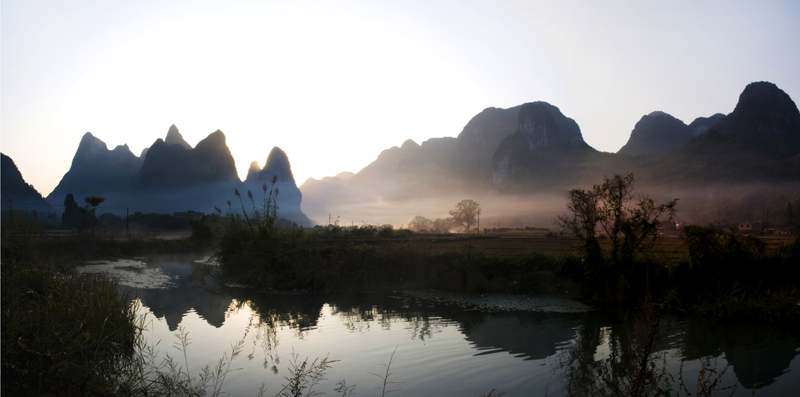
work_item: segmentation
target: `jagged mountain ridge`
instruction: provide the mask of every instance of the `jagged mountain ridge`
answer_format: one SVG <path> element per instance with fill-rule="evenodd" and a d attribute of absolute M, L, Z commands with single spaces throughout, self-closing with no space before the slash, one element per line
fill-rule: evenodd
<path fill-rule="evenodd" d="M 124 189 L 129 181 L 141 168 L 143 161 L 132 153 L 126 145 L 120 145 L 110 151 L 104 142 L 87 132 L 82 138 L 74 157 L 70 168 L 53 191 L 47 197 L 48 202 L 56 207 L 62 204 L 66 194 L 72 193 L 77 197 L 92 195 L 106 196 Z"/>
<path fill-rule="evenodd" d="M 705 133 L 694 138 L 681 147 L 667 155 L 660 155 L 636 165 L 654 182 L 663 184 L 674 183 L 702 185 L 712 183 L 798 183 L 800 177 L 800 113 L 789 96 L 772 83 L 758 82 L 749 84 L 742 93 L 734 111 Z"/>
<path fill-rule="evenodd" d="M 226 143 L 225 134 L 218 130 L 210 134 L 193 148 L 183 138 L 176 127 L 172 124 L 165 139 L 158 139 L 146 152 L 144 158 L 137 157 L 131 153 L 125 144 L 109 151 L 103 142 L 89 133 L 84 136 L 74 157 L 72 166 L 54 191 L 47 197 L 48 203 L 57 208 L 62 205 L 66 193 L 71 193 L 77 198 L 93 195 L 107 197 L 102 210 L 118 214 L 125 214 L 125 210 L 162 213 L 183 212 L 189 210 L 210 213 L 217 208 L 226 208 L 226 202 L 234 197 L 234 189 L 246 190 L 236 171 L 235 162 Z M 286 161 L 283 204 L 284 210 L 279 210 L 279 215 L 301 224 L 310 224 L 309 220 L 300 210 L 301 195 L 295 184 L 286 154 L 279 150 L 283 154 L 282 159 Z M 276 164 L 280 163 L 279 159 L 272 162 Z"/>
<path fill-rule="evenodd" d="M 195 148 L 187 148 L 179 143 L 169 144 L 165 140 L 158 139 L 150 148 L 139 171 L 132 178 L 128 188 L 134 191 L 142 191 L 181 188 L 211 183 L 234 184 L 240 181 L 237 174 L 234 160 L 226 144 L 226 139 L 223 133 L 218 130 L 199 142 Z"/>
<path fill-rule="evenodd" d="M 259 169 L 257 162 L 251 163 L 247 177 L 244 182 L 245 188 L 255 195 L 257 204 L 262 200 L 265 193 L 264 189 L 278 189 L 277 202 L 281 216 L 288 218 L 301 225 L 310 225 L 312 221 L 301 211 L 302 194 L 295 182 L 288 157 L 284 151 L 278 147 L 273 147 L 268 156 L 263 169 Z"/>

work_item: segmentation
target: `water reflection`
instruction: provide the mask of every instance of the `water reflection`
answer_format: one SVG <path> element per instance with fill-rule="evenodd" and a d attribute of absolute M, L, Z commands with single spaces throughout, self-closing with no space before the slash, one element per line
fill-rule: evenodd
<path fill-rule="evenodd" d="M 683 342 L 680 346 L 683 360 L 692 360 L 709 356 L 715 357 L 723 355 L 732 368 L 741 384 L 748 388 L 752 388 L 755 382 L 757 388 L 765 387 L 775 382 L 778 377 L 786 373 L 791 363 L 798 354 L 800 343 L 796 330 L 779 327 L 768 327 L 758 324 L 727 324 L 723 327 L 701 320 L 682 323 L 682 338 Z"/>
<path fill-rule="evenodd" d="M 560 391 L 549 390 L 549 395 L 565 394 L 571 380 L 579 384 L 591 384 L 593 374 L 620 375 L 601 365 L 610 358 L 626 359 L 623 353 L 632 349 L 634 331 L 630 321 L 608 313 L 565 314 L 520 312 L 483 313 L 440 302 L 432 302 L 399 294 L 282 294 L 221 286 L 213 276 L 214 267 L 179 259 L 163 259 L 147 261 L 148 266 L 127 266 L 128 272 L 145 274 L 162 284 L 151 288 L 139 281 L 127 285 L 155 317 L 164 319 L 170 331 L 176 331 L 193 312 L 214 329 L 237 326 L 234 339 L 245 340 L 247 361 L 281 382 L 281 354 L 288 355 L 286 349 L 301 345 L 312 347 L 322 355 L 334 351 L 351 360 L 340 366 L 349 380 L 376 368 L 358 369 L 352 360 L 366 361 L 369 366 L 389 358 L 386 352 L 405 342 L 397 371 L 418 371 L 426 365 L 432 366 L 434 373 L 405 375 L 421 385 L 419 391 L 434 392 L 437 387 L 424 382 L 474 382 L 481 385 L 477 394 L 500 385 L 513 394 L 525 394 L 555 378 L 567 382 Z M 655 357 L 661 357 L 673 375 L 682 361 L 695 362 L 704 358 L 716 358 L 719 366 L 730 365 L 730 374 L 746 388 L 757 387 L 761 396 L 800 385 L 796 371 L 800 342 L 794 331 L 745 324 L 721 326 L 700 320 L 663 319 L 659 331 L 659 342 L 654 348 Z M 261 380 L 265 375 L 247 370 L 241 374 L 244 383 L 249 376 Z M 258 389 L 257 385 L 240 389 L 246 394 Z M 359 335 L 374 338 L 374 342 L 350 337 Z M 235 340 L 215 340 L 225 347 Z M 403 387 L 409 394 L 417 386 Z M 502 382 L 486 388 L 487 382 Z M 170 288 L 162 288 L 166 279 Z M 201 335 L 201 330 L 188 329 Z M 444 388 L 443 393 L 456 391 Z"/>
<path fill-rule="evenodd" d="M 201 264 L 177 263 L 170 261 L 160 263 L 156 263 L 162 272 L 170 277 L 172 287 L 165 289 L 135 288 L 135 294 L 141 301 L 143 305 L 148 307 L 157 318 L 165 318 L 171 332 L 177 330 L 185 314 L 192 310 L 206 320 L 208 324 L 218 328 L 225 323 L 225 314 L 232 301 L 231 297 L 213 293 L 219 289 L 219 285 L 213 277 L 208 266 Z"/>

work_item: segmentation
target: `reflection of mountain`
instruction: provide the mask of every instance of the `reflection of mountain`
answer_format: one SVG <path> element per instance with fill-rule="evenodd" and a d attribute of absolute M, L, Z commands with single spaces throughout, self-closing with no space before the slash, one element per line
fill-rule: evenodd
<path fill-rule="evenodd" d="M 161 265 L 161 270 L 171 278 L 172 286 L 166 289 L 135 289 L 134 294 L 141 299 L 143 305 L 149 308 L 157 318 L 164 317 L 168 325 L 170 331 L 175 331 L 188 311 L 193 310 L 211 325 L 218 328 L 222 326 L 225 320 L 225 314 L 233 299 L 209 291 L 204 285 L 215 288 L 215 283 L 211 277 L 207 276 L 206 265 L 192 265 L 184 263 L 167 262 Z"/>
<path fill-rule="evenodd" d="M 531 314 L 530 316 L 501 314 L 503 315 L 487 315 L 483 322 L 472 325 L 464 330 L 467 340 L 483 352 L 478 354 L 487 354 L 499 351 L 505 351 L 518 357 L 523 357 L 527 360 L 536 360 L 543 359 L 556 354 L 559 346 L 574 339 L 576 335 L 575 328 L 579 323 L 574 316 L 561 315 L 557 316 L 542 314 Z"/>
<path fill-rule="evenodd" d="M 791 362 L 798 354 L 800 342 L 794 330 L 761 326 L 756 324 L 728 324 L 724 326 L 710 322 L 696 320 L 686 323 L 680 346 L 684 359 L 689 360 L 723 355 L 731 366 L 740 383 L 748 388 L 752 388 L 753 382 L 757 381 L 757 389 L 774 383 L 777 378 L 788 370 Z"/>
<path fill-rule="evenodd" d="M 264 293 L 249 291 L 242 293 L 239 299 L 245 299 L 253 311 L 258 314 L 262 321 L 273 327 L 280 326 L 289 326 L 302 331 L 313 328 L 317 325 L 322 308 L 326 302 L 326 297 L 319 295 L 290 295 L 282 293 Z"/>
<path fill-rule="evenodd" d="M 375 295 L 368 295 L 366 300 L 363 296 L 350 294 L 332 297 L 328 301 L 333 311 L 350 330 L 369 328 L 369 323 L 377 321 L 385 328 L 398 321 L 404 321 L 403 327 L 408 330 L 412 339 L 425 339 L 434 337 L 436 328 L 452 326 L 458 326 L 472 345 L 483 354 L 504 352 L 527 359 L 542 359 L 554 355 L 561 345 L 575 339 L 575 328 L 581 324 L 581 315 L 541 313 L 504 313 L 496 314 L 467 311 L 458 306 L 444 305 L 430 307 L 429 302 L 413 298 L 393 299 Z M 364 305 L 365 300 L 370 304 Z"/>

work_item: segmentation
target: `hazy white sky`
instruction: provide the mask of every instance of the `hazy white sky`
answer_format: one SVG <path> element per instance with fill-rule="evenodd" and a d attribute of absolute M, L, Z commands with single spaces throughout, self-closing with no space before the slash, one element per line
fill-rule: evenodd
<path fill-rule="evenodd" d="M 25 179 L 46 197 L 67 171 L 82 135 L 89 131 L 112 147 L 127 143 L 137 156 L 175 124 L 192 146 L 218 128 L 224 132 L 242 178 L 253 159 L 263 165 L 273 145 L 286 150 L 299 186 L 308 177 L 319 178 L 345 171 L 356 172 L 374 160 L 381 151 L 411 138 L 419 143 L 431 137 L 456 136 L 471 117 L 487 107 L 509 107 L 536 100 L 547 101 L 578 122 L 586 141 L 598 150 L 615 152 L 623 145 L 641 115 L 660 109 L 688 123 L 697 117 L 732 111 L 744 86 L 753 81 L 773 81 L 796 101 L 800 98 L 800 1 L 629 1 L 275 1 L 1 1 L 0 104 L 0 150 L 16 161 Z"/>

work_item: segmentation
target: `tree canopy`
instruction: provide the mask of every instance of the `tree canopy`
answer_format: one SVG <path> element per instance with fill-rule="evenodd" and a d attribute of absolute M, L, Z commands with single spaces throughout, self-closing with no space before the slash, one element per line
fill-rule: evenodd
<path fill-rule="evenodd" d="M 601 184 L 595 185 L 590 189 L 574 189 L 569 192 L 568 211 L 558 216 L 556 222 L 564 231 L 577 237 L 581 244 L 585 277 L 593 286 L 596 292 L 603 291 L 607 294 L 616 294 L 618 298 L 627 292 L 616 288 L 629 286 L 639 257 L 644 251 L 649 241 L 657 237 L 658 228 L 661 222 L 672 221 L 676 213 L 677 198 L 660 205 L 646 195 L 633 195 L 634 179 L 633 174 L 625 176 L 615 175 L 610 178 L 606 177 Z M 602 250 L 598 240 L 598 228 L 610 241 L 610 249 L 607 254 Z"/>
<path fill-rule="evenodd" d="M 476 220 L 481 213 L 480 204 L 470 199 L 465 199 L 456 204 L 456 209 L 449 211 L 451 218 L 450 218 L 455 224 L 463 226 L 467 232 L 469 231 L 471 226 L 476 223 Z"/>

